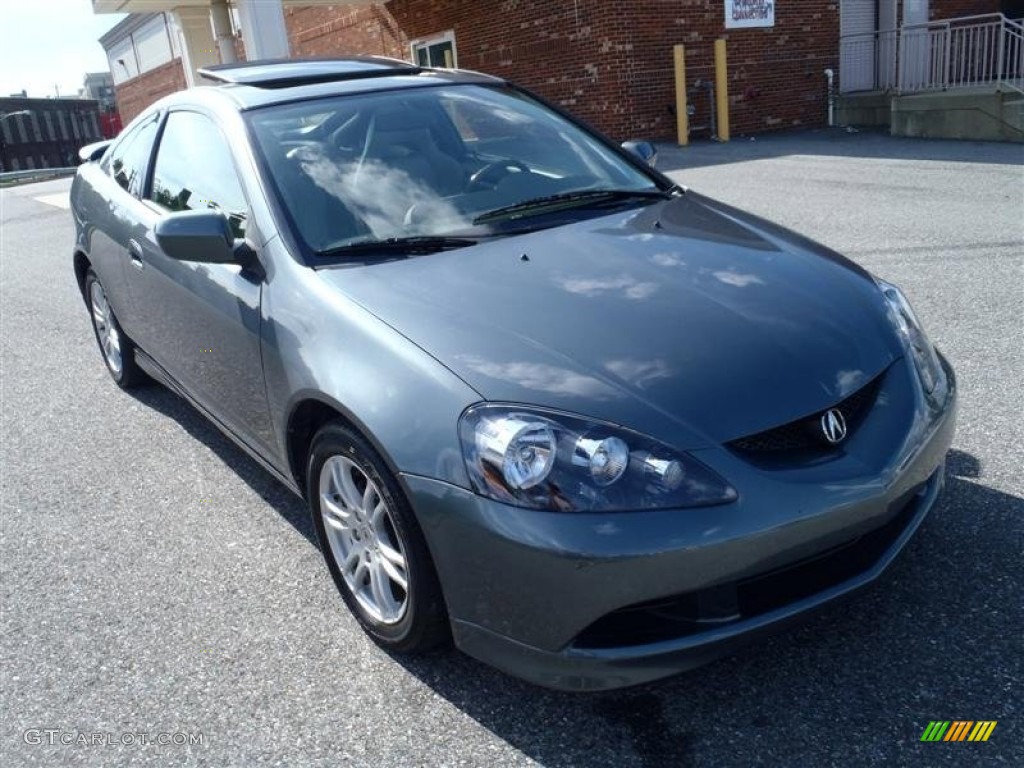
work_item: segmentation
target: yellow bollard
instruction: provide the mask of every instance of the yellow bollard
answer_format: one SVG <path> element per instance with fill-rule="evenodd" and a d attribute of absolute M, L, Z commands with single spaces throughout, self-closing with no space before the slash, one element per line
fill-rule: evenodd
<path fill-rule="evenodd" d="M 674 54 L 675 83 L 676 97 L 675 103 L 677 122 L 677 139 L 680 146 L 688 146 L 689 132 L 689 121 L 687 99 L 687 90 L 685 72 L 685 47 L 681 45 L 674 45 Z"/>
<path fill-rule="evenodd" d="M 716 39 L 715 43 L 716 95 L 717 127 L 719 141 L 728 142 L 730 138 L 727 59 L 726 39 Z"/>

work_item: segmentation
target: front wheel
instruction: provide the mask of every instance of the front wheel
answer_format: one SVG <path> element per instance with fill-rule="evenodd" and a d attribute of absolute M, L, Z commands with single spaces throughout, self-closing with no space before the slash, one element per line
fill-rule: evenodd
<path fill-rule="evenodd" d="M 388 650 L 413 653 L 430 649 L 448 639 L 449 627 L 440 587 L 424 538 L 410 507 L 393 475 L 373 448 L 364 439 L 339 421 L 323 427 L 313 439 L 307 474 L 307 492 L 317 536 L 330 573 L 345 602 L 366 632 Z"/>
<path fill-rule="evenodd" d="M 146 381 L 147 377 L 135 360 L 134 345 L 121 329 L 108 300 L 102 285 L 94 271 L 90 269 L 87 273 L 84 286 L 85 299 L 89 309 L 95 336 L 108 371 L 120 388 L 129 389 Z"/>

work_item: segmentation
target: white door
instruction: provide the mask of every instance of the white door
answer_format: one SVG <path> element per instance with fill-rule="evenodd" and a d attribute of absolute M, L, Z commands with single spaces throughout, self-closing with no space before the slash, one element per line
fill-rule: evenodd
<path fill-rule="evenodd" d="M 898 28 L 897 0 L 879 0 L 878 9 L 878 84 L 880 88 L 887 89 L 895 87 L 897 83 L 897 52 Z"/>
<path fill-rule="evenodd" d="M 841 92 L 866 91 L 876 89 L 876 61 L 877 53 L 875 32 L 877 28 L 876 0 L 840 0 L 840 62 L 839 87 Z"/>
<path fill-rule="evenodd" d="M 901 52 L 900 88 L 905 91 L 911 91 L 929 87 L 931 83 L 929 78 L 932 46 L 931 36 L 926 26 L 913 27 L 928 22 L 929 8 L 928 0 L 904 0 L 902 25 L 904 29 L 901 41 Z"/>

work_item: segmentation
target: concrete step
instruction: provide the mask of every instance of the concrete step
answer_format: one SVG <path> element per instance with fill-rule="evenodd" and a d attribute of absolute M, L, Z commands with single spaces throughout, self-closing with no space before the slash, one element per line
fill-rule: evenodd
<path fill-rule="evenodd" d="M 889 127 L 891 120 L 891 94 L 884 91 L 874 91 L 844 94 L 839 95 L 836 101 L 835 121 L 837 125 L 864 127 Z"/>
<path fill-rule="evenodd" d="M 892 135 L 1024 142 L 1024 95 L 1016 91 L 1008 91 L 992 84 L 962 89 L 902 95 L 881 91 L 846 94 L 839 95 L 836 104 L 836 124 L 864 127 L 889 127 Z"/>
<path fill-rule="evenodd" d="M 890 131 L 891 135 L 1024 142 L 1024 104 L 1017 93 L 1009 93 L 992 88 L 987 90 L 975 89 L 964 92 L 954 90 L 907 95 L 897 95 L 892 98 Z"/>

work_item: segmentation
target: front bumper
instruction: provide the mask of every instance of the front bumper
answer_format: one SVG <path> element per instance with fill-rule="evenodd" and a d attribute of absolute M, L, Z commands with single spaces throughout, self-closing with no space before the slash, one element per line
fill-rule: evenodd
<path fill-rule="evenodd" d="M 403 477 L 432 552 L 448 604 L 456 645 L 465 652 L 507 672 L 546 687 L 569 690 L 598 690 L 644 683 L 706 663 L 741 644 L 782 627 L 805 613 L 875 581 L 903 548 L 936 501 L 943 483 L 943 461 L 953 439 L 956 408 L 955 380 L 947 365 L 950 393 L 941 411 L 930 410 L 918 399 L 909 365 L 895 365 L 887 376 L 883 406 L 851 438 L 843 458 L 798 469 L 763 471 L 722 449 L 699 457 L 738 486 L 741 500 L 731 505 L 696 509 L 594 514 L 557 514 L 515 508 L 485 499 L 467 490 L 418 476 Z M 915 402 L 913 410 L 892 406 Z"/>

